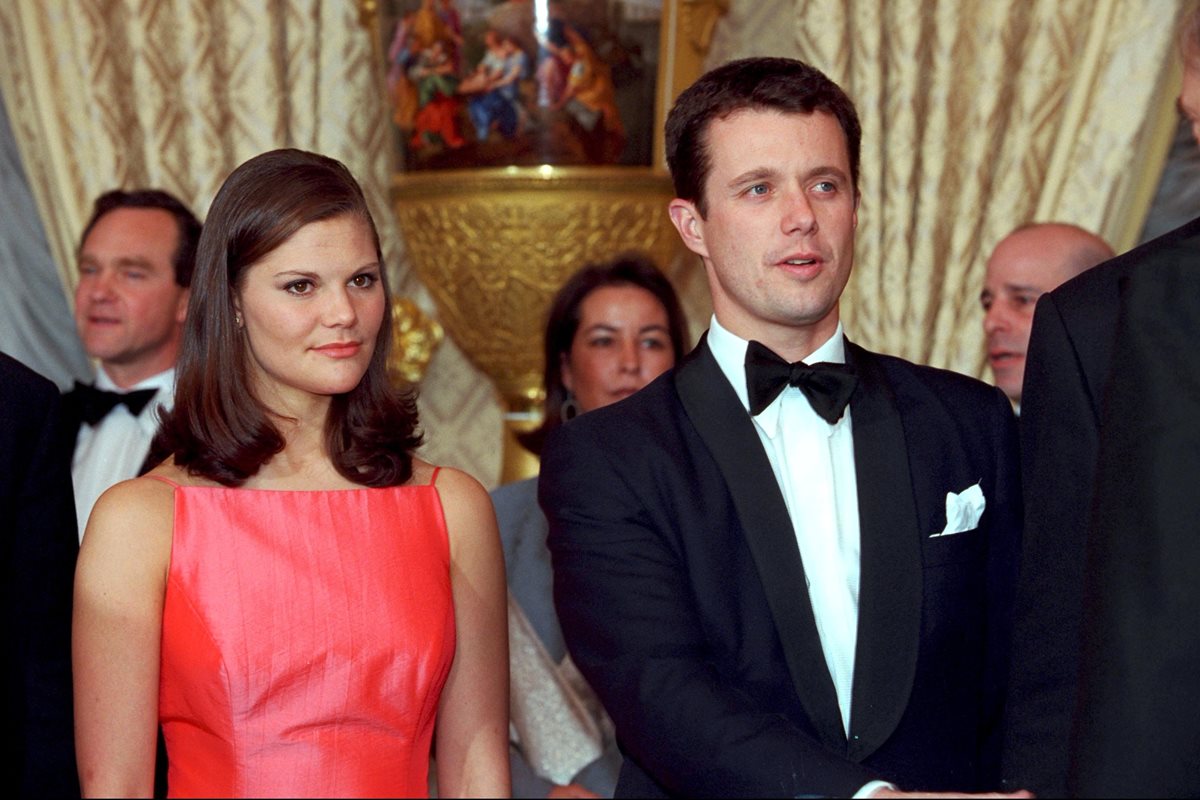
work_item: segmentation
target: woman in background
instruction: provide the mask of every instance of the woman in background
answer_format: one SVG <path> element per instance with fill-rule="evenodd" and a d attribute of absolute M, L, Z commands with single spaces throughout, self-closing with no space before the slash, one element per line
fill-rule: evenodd
<path fill-rule="evenodd" d="M 145 477 L 118 484 L 101 497 L 91 517 L 77 572 L 73 634 L 78 759 L 84 795 L 151 796 L 157 726 L 163 727 L 169 758 L 168 789 L 172 796 L 414 796 L 427 794 L 430 746 L 435 737 L 440 796 L 500 796 L 510 788 L 505 753 L 507 664 L 501 557 L 492 509 L 481 486 L 462 472 L 434 467 L 411 456 L 420 439 L 413 396 L 395 391 L 385 377 L 390 305 L 378 237 L 360 188 L 343 164 L 316 154 L 281 149 L 253 158 L 231 173 L 214 201 L 201 237 L 178 375 L 176 405 L 163 421 L 156 450 L 170 457 Z"/>
<path fill-rule="evenodd" d="M 621 763 L 608 717 L 568 657 L 553 605 L 550 555 L 546 545 L 547 524 L 536 502 L 537 478 L 500 487 L 493 492 L 508 571 L 511 693 L 510 701 L 515 739 L 509 747 L 515 797 L 612 797 Z M 627 397 L 673 366 L 682 355 L 686 339 L 685 319 L 670 281 L 646 258 L 630 254 L 606 263 L 584 267 L 567 281 L 552 301 L 545 334 L 545 423 L 523 442 L 536 453 L 547 434 L 568 419 Z"/>

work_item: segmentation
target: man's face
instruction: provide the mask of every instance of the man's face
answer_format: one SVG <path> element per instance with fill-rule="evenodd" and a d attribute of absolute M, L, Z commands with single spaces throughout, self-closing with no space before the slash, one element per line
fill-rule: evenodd
<path fill-rule="evenodd" d="M 178 245 L 178 227 L 170 212 L 151 208 L 118 208 L 101 216 L 82 244 L 79 256 L 80 279 L 75 294 L 75 317 L 78 333 L 89 356 L 99 359 L 112 379 L 123 388 L 171 367 L 176 359 L 189 292 L 175 283 L 172 259 Z"/>
<path fill-rule="evenodd" d="M 1051 233 L 1035 229 L 1013 233 L 998 245 L 987 263 L 985 283 L 980 299 L 985 312 L 984 322 L 988 361 L 994 373 L 996 385 L 1014 402 L 1020 402 L 1026 357 L 1036 302 L 1041 295 L 1055 288 L 1075 274 L 1068 265 L 1072 254 L 1069 246 Z"/>
<path fill-rule="evenodd" d="M 788 359 L 802 358 L 834 334 L 838 321 L 838 301 L 852 270 L 857 201 L 844 134 L 835 117 L 820 111 L 809 114 L 750 109 L 710 122 L 706 136 L 711 169 L 704 186 L 708 216 L 704 217 L 692 202 L 676 199 L 670 205 L 671 216 L 686 245 L 704 259 L 716 316 L 723 326 L 743 338 L 762 341 Z"/>

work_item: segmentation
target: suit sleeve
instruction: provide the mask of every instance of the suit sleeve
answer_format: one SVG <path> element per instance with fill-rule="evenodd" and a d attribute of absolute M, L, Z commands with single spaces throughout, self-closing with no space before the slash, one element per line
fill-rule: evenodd
<path fill-rule="evenodd" d="M 17 431 L 12 506 L 6 509 L 10 553 L 6 563 L 6 614 L 12 614 L 16 667 L 23 697 L 19 714 L 24 724 L 24 757 L 20 775 L 21 795 L 79 796 L 73 744 L 72 695 L 70 664 L 70 622 L 73 573 L 78 546 L 68 448 L 60 424 L 57 392 L 52 391 L 18 403 L 23 413 L 14 421 L 25 429 Z"/>
<path fill-rule="evenodd" d="M 600 444 L 595 426 L 567 425 L 552 438 L 544 454 L 539 495 L 550 524 L 550 543 L 555 573 L 555 600 L 570 653 L 614 720 L 623 752 L 657 784 L 653 787 L 621 786 L 623 791 L 662 791 L 687 796 L 850 796 L 878 775 L 831 753 L 788 720 L 781 709 L 761 707 L 747 691 L 718 672 L 709 641 L 691 598 L 684 555 L 673 546 L 661 512 L 664 502 L 649 481 L 629 480 L 632 469 Z M 720 631 L 722 637 L 737 637 L 737 631 Z"/>
<path fill-rule="evenodd" d="M 1026 505 L 1004 738 L 1003 771 L 1005 789 L 1029 789 L 1042 796 L 1063 796 L 1067 789 L 1068 744 L 1076 692 L 1087 517 L 1091 500 L 1098 435 L 1096 411 L 1074 343 L 1051 294 L 1038 301 L 1027 358 L 1020 425 L 1022 478 Z"/>

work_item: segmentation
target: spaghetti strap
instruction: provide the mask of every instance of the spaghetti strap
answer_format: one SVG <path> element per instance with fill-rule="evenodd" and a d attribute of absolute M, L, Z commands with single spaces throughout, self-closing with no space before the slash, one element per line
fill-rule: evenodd
<path fill-rule="evenodd" d="M 153 479 L 167 484 L 176 489 L 181 488 L 181 485 L 165 477 L 158 475 L 148 474 L 141 477 Z"/>
<path fill-rule="evenodd" d="M 441 469 L 441 466 L 435 466 L 432 473 L 430 481 L 431 486 L 435 485 L 439 473 Z"/>

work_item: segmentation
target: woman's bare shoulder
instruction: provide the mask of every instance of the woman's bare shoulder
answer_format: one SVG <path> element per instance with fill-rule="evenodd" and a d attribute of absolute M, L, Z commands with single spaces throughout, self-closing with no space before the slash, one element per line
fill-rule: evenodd
<path fill-rule="evenodd" d="M 472 545 L 482 537 L 488 542 L 497 537 L 495 515 L 489 494 L 479 481 L 464 471 L 450 467 L 437 468 L 436 476 L 432 476 L 434 468 L 430 467 L 429 472 L 440 497 L 452 546 L 456 543 Z M 414 478 L 419 474 L 414 468 Z"/>
<path fill-rule="evenodd" d="M 161 466 L 145 476 L 123 481 L 107 489 L 97 501 L 89 518 L 84 539 L 84 550 L 133 549 L 169 553 L 174 517 L 174 485 L 150 476 L 170 477 Z"/>
<path fill-rule="evenodd" d="M 427 470 L 425 479 L 416 481 L 420 483 L 432 483 L 443 497 L 448 499 L 452 498 L 460 502 L 472 503 L 485 502 L 490 509 L 490 498 L 487 491 L 479 481 L 463 470 L 447 466 L 437 467 L 421 462 Z M 414 460 L 414 480 L 420 475 Z"/>
<path fill-rule="evenodd" d="M 104 492 L 97 501 L 92 512 L 92 518 L 118 519 L 161 514 L 164 510 L 168 512 L 172 511 L 175 486 L 166 482 L 152 478 L 147 475 L 119 482 Z"/>

